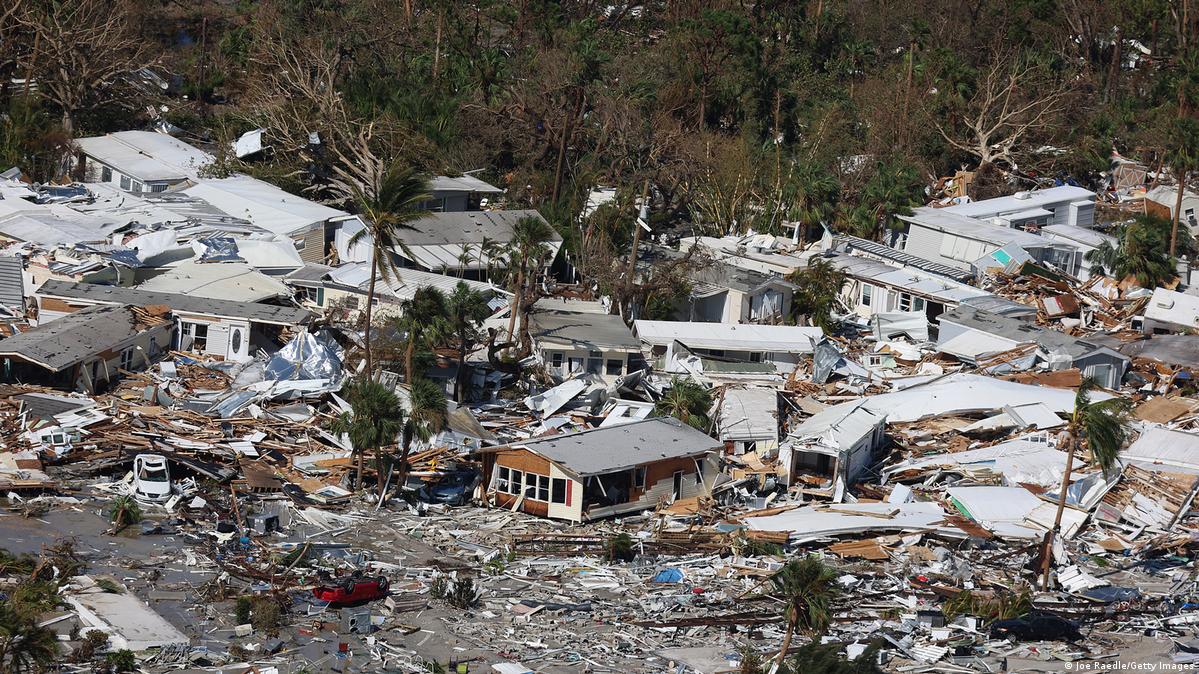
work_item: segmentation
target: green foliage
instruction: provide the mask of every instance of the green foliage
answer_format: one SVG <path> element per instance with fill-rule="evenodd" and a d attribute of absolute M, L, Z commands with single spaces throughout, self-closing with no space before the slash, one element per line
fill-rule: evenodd
<path fill-rule="evenodd" d="M 133 524 L 140 522 L 142 518 L 142 512 L 140 506 L 132 496 L 126 495 L 115 497 L 110 518 L 113 525 L 113 533 L 118 533 Z"/>
<path fill-rule="evenodd" d="M 52 630 L 38 625 L 40 612 L 29 605 L 12 600 L 0 603 L 0 672 L 19 674 L 25 672 L 41 671 L 56 661 L 59 649 L 57 638 Z"/>
<path fill-rule="evenodd" d="M 29 575 L 33 570 L 37 561 L 32 555 L 26 554 L 14 554 L 5 549 L 0 549 L 0 576 L 21 575 Z"/>
<path fill-rule="evenodd" d="M 827 629 L 831 618 L 830 610 L 831 604 L 841 593 L 836 582 L 836 572 L 817 557 L 809 555 L 801 559 L 790 560 L 770 578 L 771 595 L 785 602 L 784 615 L 789 624 L 798 630 L 808 634 L 821 634 Z"/>
<path fill-rule="evenodd" d="M 434 578 L 430 587 L 430 594 L 435 598 L 445 601 L 451 606 L 462 609 L 467 609 L 474 605 L 477 600 L 477 591 L 473 579 L 469 577 L 459 577 L 451 581 L 448 576 L 440 575 Z"/>
<path fill-rule="evenodd" d="M 252 605 L 253 605 L 253 598 L 249 596 L 240 596 L 235 600 L 234 611 L 234 619 L 236 624 L 241 625 L 246 624 L 250 622 Z"/>
<path fill-rule="evenodd" d="M 1091 393 L 1100 387 L 1092 378 L 1086 378 L 1081 383 L 1077 391 L 1070 427 L 1071 432 L 1086 443 L 1094 459 L 1105 471 L 1109 471 L 1115 466 L 1119 451 L 1123 448 L 1132 433 L 1131 418 L 1132 401 L 1124 398 L 1116 397 L 1092 402 Z"/>
<path fill-rule="evenodd" d="M 137 661 L 135 655 L 131 650 L 123 649 L 106 655 L 106 661 L 111 669 L 117 672 L 129 672 L 134 671 L 137 667 Z"/>
<path fill-rule="evenodd" d="M 125 591 L 120 584 L 109 578 L 100 578 L 95 581 L 97 586 L 106 593 L 121 594 Z"/>
<path fill-rule="evenodd" d="M 62 160 L 68 151 L 70 140 L 36 99 L 17 98 L 13 97 L 0 119 L 0 171 L 14 166 L 21 168 L 24 175 L 31 180 L 42 182 L 56 177 Z"/>
<path fill-rule="evenodd" d="M 970 590 L 963 590 L 942 604 L 942 612 L 949 621 L 961 615 L 979 616 L 985 623 L 1021 617 L 1032 611 L 1032 589 L 1025 584 L 1010 592 L 995 592 L 985 596 L 977 594 Z"/>
<path fill-rule="evenodd" d="M 348 435 L 355 451 L 374 450 L 388 444 L 395 443 L 401 432 L 406 418 L 399 399 L 393 390 L 366 377 L 361 377 L 352 381 L 343 392 L 353 409 L 353 413 L 343 413 L 328 426 L 333 433 Z"/>
<path fill-rule="evenodd" d="M 798 649 L 784 664 L 779 674 L 883 674 L 877 663 L 877 656 L 880 649 L 878 645 L 874 644 L 853 661 L 846 660 L 840 653 L 842 646 L 835 644 L 822 645 L 817 642 L 811 642 Z"/>
<path fill-rule="evenodd" d="M 1121 227 L 1117 233 L 1117 245 L 1104 241 L 1096 248 L 1086 253 L 1085 258 L 1091 265 L 1091 274 L 1108 274 L 1119 280 L 1132 276 L 1141 287 L 1152 288 L 1168 283 L 1176 277 L 1175 260 L 1168 254 L 1172 223 L 1162 218 L 1150 215 L 1138 215 L 1128 224 Z M 1195 245 L 1186 228 L 1178 228 L 1178 252 L 1185 255 L 1195 252 Z"/>
<path fill-rule="evenodd" d="M 806 268 L 799 269 L 788 275 L 787 280 L 798 286 L 792 297 L 792 315 L 797 321 L 805 317 L 811 325 L 820 327 L 826 332 L 832 332 L 834 328 L 833 312 L 846 279 L 845 273 L 831 264 L 827 259 L 820 257 L 813 257 Z"/>
<path fill-rule="evenodd" d="M 669 389 L 665 392 L 662 398 L 655 403 L 654 414 L 658 416 L 668 416 L 673 417 L 701 431 L 707 431 L 710 425 L 709 413 L 713 403 L 711 394 L 708 389 L 689 378 L 676 377 L 672 378 Z"/>
<path fill-rule="evenodd" d="M 79 663 L 83 663 L 90 662 L 107 648 L 110 640 L 108 635 L 102 631 L 98 630 L 90 630 L 83 634 L 75 650 L 72 654 L 72 660 Z"/>
<path fill-rule="evenodd" d="M 889 162 L 879 162 L 863 188 L 857 207 L 852 210 L 851 220 L 862 235 L 880 238 L 885 229 L 898 226 L 897 215 L 911 215 L 912 207 L 922 202 L 924 183 L 913 165 L 895 159 Z"/>
<path fill-rule="evenodd" d="M 283 613 L 283 609 L 278 599 L 270 596 L 260 596 L 254 598 L 251 603 L 250 623 L 257 632 L 272 633 L 281 626 Z"/>
<path fill-rule="evenodd" d="M 608 561 L 631 562 L 636 555 L 636 547 L 634 539 L 627 532 L 621 532 L 611 537 L 605 542 L 605 553 Z"/>

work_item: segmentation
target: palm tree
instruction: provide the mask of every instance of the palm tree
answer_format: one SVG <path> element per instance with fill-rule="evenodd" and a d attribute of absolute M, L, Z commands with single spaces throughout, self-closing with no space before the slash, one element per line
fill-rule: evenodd
<path fill-rule="evenodd" d="M 786 632 L 776 661 L 777 665 L 781 666 L 797 630 L 814 636 L 824 632 L 830 623 L 830 605 L 840 592 L 836 582 L 836 572 L 817 557 L 810 555 L 800 559 L 790 560 L 770 578 L 771 595 L 785 602 L 784 616 L 787 622 Z"/>
<path fill-rule="evenodd" d="M 794 271 L 785 278 L 797 286 L 792 298 L 791 311 L 796 322 L 803 316 L 812 325 L 821 327 L 825 332 L 830 332 L 834 323 L 832 313 L 846 280 L 846 274 L 823 257 L 815 257 L 810 260 L 808 267 Z"/>
<path fill-rule="evenodd" d="M 418 288 L 410 299 L 401 302 L 402 314 L 395 322 L 395 326 L 405 333 L 404 354 L 405 382 L 412 383 L 416 377 L 414 370 L 414 357 L 418 347 L 422 349 L 431 348 L 442 340 L 448 329 L 448 313 L 445 294 L 437 288 L 429 286 Z"/>
<path fill-rule="evenodd" d="M 654 411 L 655 415 L 673 417 L 699 430 L 706 432 L 710 424 L 710 420 L 708 414 L 712 406 L 712 395 L 707 389 L 690 379 L 684 379 L 676 376 L 672 378 L 669 390 L 655 404 Z"/>
<path fill-rule="evenodd" d="M 43 671 L 58 659 L 58 641 L 54 632 L 46 627 L 40 626 L 37 613 L 13 601 L 0 602 L 0 671 L 4 674 L 19 674 Z"/>
<path fill-rule="evenodd" d="M 855 218 L 863 230 L 869 232 L 877 239 L 881 239 L 883 231 L 893 224 L 896 215 L 910 215 L 912 206 L 919 204 L 923 197 L 923 184 L 916 170 L 911 165 L 898 161 L 889 163 L 879 162 L 874 173 L 863 187 L 859 205 L 855 212 Z"/>
<path fill-rule="evenodd" d="M 479 248 L 479 257 L 480 261 L 485 263 L 485 281 L 491 282 L 495 258 L 501 256 L 503 251 L 503 247 L 501 243 L 487 236 L 483 236 Z"/>
<path fill-rule="evenodd" d="M 112 534 L 114 535 L 118 534 L 130 525 L 140 522 L 142 518 L 142 512 L 138 503 L 131 495 L 123 495 L 115 498 L 113 504 L 113 509 L 110 518 L 113 525 Z"/>
<path fill-rule="evenodd" d="M 461 280 L 447 299 L 448 331 L 457 343 L 458 355 L 458 366 L 454 392 L 455 399 L 460 402 L 464 400 L 466 371 L 465 360 L 468 352 L 484 338 L 478 328 L 479 324 L 491 315 L 492 311 L 486 297 L 480 292 L 473 289 Z"/>
<path fill-rule="evenodd" d="M 408 406 L 407 418 L 402 430 L 402 451 L 400 459 L 400 476 L 396 483 L 402 486 L 406 482 L 408 471 L 407 461 L 414 439 L 426 442 L 446 427 L 448 421 L 447 400 L 444 390 L 431 380 L 421 377 L 412 382 L 408 389 Z"/>
<path fill-rule="evenodd" d="M 392 257 L 392 251 L 397 248 L 406 251 L 406 246 L 400 236 L 400 231 L 414 229 L 412 223 L 429 215 L 423 204 L 430 198 L 428 180 L 415 170 L 396 161 L 385 164 L 371 156 L 362 158 L 365 166 L 351 175 L 346 171 L 339 169 L 335 187 L 348 196 L 364 223 L 364 228 L 355 233 L 348 242 L 351 247 L 365 241 L 371 242 L 371 270 L 365 314 L 364 347 L 367 375 L 372 376 L 371 326 L 376 284 L 380 276 L 386 282 L 399 278 L 399 273 Z"/>
<path fill-rule="evenodd" d="M 1172 230 L 1170 222 L 1156 216 L 1143 214 L 1135 216 L 1132 222 L 1120 228 L 1117 234 L 1117 245 L 1105 241 L 1084 256 L 1091 265 L 1091 274 L 1109 274 L 1119 281 L 1131 275 L 1141 287 L 1152 288 L 1169 282 L 1176 277 L 1175 259 L 1168 254 L 1169 238 L 1173 237 L 1179 250 L 1185 253 L 1194 252 L 1194 242 L 1188 229 Z"/>
<path fill-rule="evenodd" d="M 504 249 L 509 271 L 510 289 L 513 293 L 508 330 L 509 338 L 515 342 L 515 327 L 518 316 L 521 312 L 527 286 L 531 281 L 535 282 L 534 273 L 539 271 L 553 251 L 549 244 L 554 234 L 553 228 L 546 222 L 538 217 L 529 217 L 520 218 L 514 225 L 512 238 Z M 527 329 L 522 320 L 522 330 Z"/>
<path fill-rule="evenodd" d="M 362 486 L 364 456 L 367 450 L 373 450 L 376 454 L 377 463 L 381 463 L 379 451 L 382 447 L 395 443 L 404 429 L 406 415 L 395 392 L 365 374 L 347 385 L 346 398 L 354 411 L 342 414 L 329 425 L 329 430 L 338 435 L 345 434 L 349 437 L 356 460 L 355 491 L 360 490 Z"/>
<path fill-rule="evenodd" d="M 1194 171 L 1199 171 L 1199 120 L 1191 117 L 1182 117 L 1173 121 L 1169 135 L 1170 148 L 1165 158 L 1175 178 L 1176 184 L 1176 194 L 1172 221 L 1169 254 L 1173 258 L 1177 253 L 1177 245 L 1183 198 L 1186 188 L 1188 174 Z"/>
<path fill-rule="evenodd" d="M 1053 528 L 1046 534 L 1043 552 L 1043 567 L 1042 590 L 1046 589 L 1048 584 L 1053 540 L 1059 531 L 1063 514 L 1075 456 L 1081 444 L 1085 442 L 1093 460 L 1106 472 L 1114 467 L 1120 450 L 1126 442 L 1131 432 L 1128 416 L 1132 405 L 1127 399 L 1115 397 L 1100 401 L 1091 401 L 1091 393 L 1100 387 L 1093 378 L 1085 378 L 1077 390 L 1073 411 L 1067 427 L 1068 443 L 1067 462 L 1059 490 L 1057 508 Z"/>
<path fill-rule="evenodd" d="M 788 219 L 799 222 L 798 243 L 803 245 L 806 241 L 810 225 L 822 223 L 832 215 L 840 190 L 840 186 L 833 176 L 816 164 L 804 164 L 798 167 L 784 186 L 783 199 L 789 206 L 787 213 Z"/>
<path fill-rule="evenodd" d="M 470 243 L 464 243 L 460 252 L 457 257 L 457 259 L 459 266 L 458 278 L 463 278 L 467 268 L 474 257 L 472 253 L 473 248 Z"/>

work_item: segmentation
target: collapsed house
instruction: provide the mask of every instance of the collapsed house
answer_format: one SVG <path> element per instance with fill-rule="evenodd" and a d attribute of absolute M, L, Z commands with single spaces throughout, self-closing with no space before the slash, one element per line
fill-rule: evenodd
<path fill-rule="evenodd" d="M 721 259 L 705 259 L 689 270 L 690 291 L 675 309 L 674 318 L 683 321 L 736 324 L 740 323 L 781 324 L 791 316 L 792 297 L 797 287 L 779 275 L 758 270 Z M 689 253 L 660 246 L 652 246 L 641 254 L 637 262 L 639 274 L 647 275 L 655 265 L 684 259 Z"/>
<path fill-rule="evenodd" d="M 10 337 L 0 339 L 0 380 L 10 383 L 36 383 L 58 388 L 94 393 L 120 377 L 121 373 L 143 369 L 157 360 L 172 341 L 174 327 L 169 308 L 160 304 L 146 307 L 104 305 L 92 306 Z"/>
<path fill-rule="evenodd" d="M 778 455 L 782 475 L 788 486 L 810 475 L 820 483 L 829 482 L 828 496 L 839 502 L 847 486 L 858 481 L 874 462 L 875 452 L 885 444 L 886 411 L 871 409 L 863 400 L 830 407 L 813 415 L 792 431 L 780 445 Z"/>
<path fill-rule="evenodd" d="M 39 323 L 50 324 L 87 307 L 130 305 L 144 306 L 157 305 L 169 307 L 177 324 L 175 339 L 164 341 L 161 346 L 229 360 L 243 360 L 249 358 L 257 347 L 273 350 L 287 340 L 282 338 L 283 333 L 308 323 L 312 318 L 311 313 L 299 308 L 248 302 L 240 302 L 91 284 L 48 281 L 38 289 L 35 296 Z"/>
<path fill-rule="evenodd" d="M 937 347 L 939 351 L 997 373 L 1029 369 L 1039 362 L 1045 363 L 1050 370 L 1077 369 L 1106 388 L 1118 388 L 1130 364 L 1128 357 L 1112 349 L 1010 317 L 962 306 L 940 315 Z M 1027 347 L 1020 353 L 1011 353 L 1023 346 Z"/>
<path fill-rule="evenodd" d="M 488 499 L 498 506 L 544 517 L 580 522 L 642 511 L 666 503 L 710 495 L 719 473 L 718 457 L 723 446 L 709 436 L 673 418 L 657 417 L 612 426 L 526 440 L 482 452 Z"/>

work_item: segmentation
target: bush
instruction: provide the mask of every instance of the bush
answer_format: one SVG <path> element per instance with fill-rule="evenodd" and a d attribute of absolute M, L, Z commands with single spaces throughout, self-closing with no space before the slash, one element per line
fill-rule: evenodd
<path fill-rule="evenodd" d="M 255 630 L 268 633 L 277 630 L 281 624 L 283 612 L 281 607 L 277 600 L 272 597 L 263 596 L 253 599 L 251 607 L 251 624 Z"/>
<path fill-rule="evenodd" d="M 112 670 L 119 672 L 127 672 L 135 670 L 137 666 L 136 658 L 133 652 L 127 649 L 123 649 L 106 655 L 106 661 Z"/>
<path fill-rule="evenodd" d="M 89 630 L 82 638 L 73 655 L 74 662 L 84 663 L 89 662 L 108 647 L 109 641 L 109 636 L 105 633 L 99 630 Z"/>
<path fill-rule="evenodd" d="M 234 610 L 235 621 L 237 625 L 245 624 L 250 622 L 252 602 L 252 598 L 248 596 L 241 596 L 236 599 Z"/>
<path fill-rule="evenodd" d="M 607 540 L 606 546 L 606 555 L 609 561 L 617 561 L 628 562 L 634 560 L 635 554 L 634 539 L 628 534 L 623 532 Z"/>

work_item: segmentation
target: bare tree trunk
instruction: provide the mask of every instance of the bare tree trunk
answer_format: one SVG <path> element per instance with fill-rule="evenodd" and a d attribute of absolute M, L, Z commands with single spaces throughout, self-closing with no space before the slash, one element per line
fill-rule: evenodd
<path fill-rule="evenodd" d="M 434 58 L 432 70 L 432 75 L 435 80 L 439 77 L 440 46 L 442 35 L 442 29 L 443 15 L 439 10 L 437 18 L 435 37 L 435 43 Z"/>
<path fill-rule="evenodd" d="M 516 321 L 521 309 L 521 304 L 524 288 L 524 274 L 523 263 L 517 272 L 516 285 L 511 305 L 511 314 L 508 326 L 508 340 L 515 345 L 518 341 L 515 337 L 515 329 Z"/>
<path fill-rule="evenodd" d="M 373 379 L 371 340 L 371 327 L 373 303 L 376 286 L 378 269 L 377 268 L 378 260 L 372 250 L 372 258 L 370 278 L 370 282 L 368 288 L 368 298 L 365 316 L 364 339 L 364 349 L 367 377 Z M 361 474 L 361 463 L 359 471 Z M 379 245 L 375 243 L 372 245 Z"/>
<path fill-rule="evenodd" d="M 1041 591 L 1047 591 L 1050 573 L 1052 556 L 1052 549 L 1055 537 L 1059 531 L 1065 507 L 1067 493 L 1078 443 L 1076 429 L 1071 425 L 1070 434 L 1070 446 L 1067 455 L 1067 462 L 1060 487 L 1057 508 L 1053 527 L 1048 533 L 1045 539 L 1042 563 L 1042 574 Z"/>
<path fill-rule="evenodd" d="M 1178 171 L 1176 174 L 1176 196 L 1172 221 L 1169 254 L 1172 258 L 1176 255 L 1177 245 L 1177 238 L 1185 186 L 1186 171 Z"/>
<path fill-rule="evenodd" d="M 634 234 L 629 259 L 627 264 L 624 282 L 624 289 L 622 304 L 626 301 L 629 305 L 627 315 L 624 308 L 620 308 L 624 319 L 629 323 L 632 306 L 631 298 L 636 272 L 636 263 L 642 231 L 640 220 L 642 210 L 648 215 L 648 204 L 650 181 L 647 177 L 644 182 L 639 209 L 634 221 Z"/>
<path fill-rule="evenodd" d="M 467 353 L 466 342 L 462 342 L 459 348 L 458 368 L 455 383 L 455 400 L 460 403 L 463 402 L 464 393 L 465 365 L 465 360 Z"/>
<path fill-rule="evenodd" d="M 789 619 L 782 644 L 778 655 L 775 662 L 775 668 L 781 667 L 790 648 L 795 628 L 795 621 Z"/>
<path fill-rule="evenodd" d="M 362 489 L 364 467 L 364 448 L 355 448 L 357 454 L 356 467 L 355 487 L 354 489 L 356 492 Z"/>
<path fill-rule="evenodd" d="M 553 201 L 558 201 L 565 170 L 567 148 L 577 120 L 582 111 L 585 97 L 581 89 L 577 89 L 575 96 L 575 105 L 570 117 L 566 119 L 559 145 L 551 197 Z"/>
<path fill-rule="evenodd" d="M 414 374 L 415 331 L 410 329 L 406 340 L 404 357 L 405 377 L 405 382 L 412 386 Z"/>

